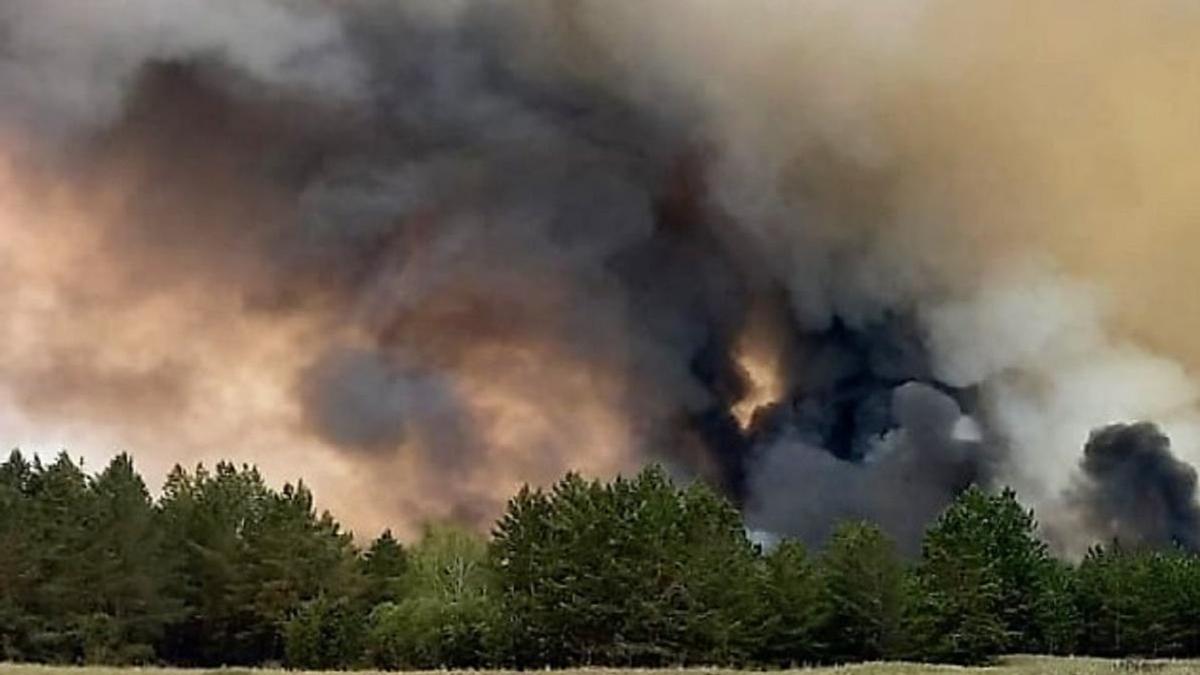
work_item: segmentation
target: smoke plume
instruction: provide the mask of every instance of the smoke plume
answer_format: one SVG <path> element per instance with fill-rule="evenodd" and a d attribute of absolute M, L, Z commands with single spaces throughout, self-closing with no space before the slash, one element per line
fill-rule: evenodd
<path fill-rule="evenodd" d="M 1081 464 L 1084 479 L 1074 494 L 1077 505 L 1087 522 L 1088 531 L 1108 534 L 1109 538 L 1126 544 L 1181 545 L 1194 550 L 1200 543 L 1200 509 L 1196 501 L 1196 470 L 1172 456 L 1168 438 L 1153 424 L 1142 423 L 1129 425 L 1117 424 L 1093 432 L 1086 446 Z"/>
<path fill-rule="evenodd" d="M 10 0 L 0 11 L 0 426 L 15 444 L 64 444 L 94 460 L 128 448 L 156 475 L 175 463 L 231 457 L 259 463 L 270 476 L 302 475 L 359 531 L 449 517 L 485 525 L 520 483 L 552 481 L 568 469 L 606 476 L 653 461 L 722 489 L 743 508 L 750 528 L 820 541 L 839 517 L 871 517 L 911 547 L 925 524 L 966 484 L 1012 485 L 1067 550 L 1115 533 L 1152 541 L 1184 537 L 1178 521 L 1196 506 L 1182 479 L 1200 457 L 1194 340 L 1200 300 L 1190 287 L 1200 102 L 1200 10 L 1173 0 L 1060 2 L 1017 8 L 933 0 L 770 2 L 255 0 L 215 4 L 196 0 Z M 1103 430 L 1080 456 L 1093 428 L 1152 419 L 1175 441 L 1175 457 L 1151 441 Z"/>

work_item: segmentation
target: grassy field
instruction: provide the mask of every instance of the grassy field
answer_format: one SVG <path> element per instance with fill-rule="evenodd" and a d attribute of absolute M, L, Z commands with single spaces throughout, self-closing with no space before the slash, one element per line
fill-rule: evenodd
<path fill-rule="evenodd" d="M 1112 673 L 1154 673 L 1160 675 L 1200 675 L 1200 661 L 1109 660 L 1077 658 L 1011 657 L 994 666 L 978 668 L 969 668 L 898 663 L 863 664 L 795 670 L 786 672 L 813 675 L 913 675 L 955 673 L 985 673 L 999 675 L 1093 675 Z M 302 674 L 286 671 L 235 669 L 213 670 L 188 670 L 157 668 L 138 668 L 66 667 L 10 664 L 0 664 L 0 675 L 266 675 L 274 673 Z M 572 671 L 558 671 L 563 675 L 625 675 L 631 673 L 695 673 L 699 675 L 723 675 L 741 672 L 712 669 L 684 671 L 678 670 L 644 671 L 588 669 Z M 506 671 L 479 671 L 481 675 L 503 675 Z M 374 671 L 361 671 L 361 675 L 375 675 Z"/>

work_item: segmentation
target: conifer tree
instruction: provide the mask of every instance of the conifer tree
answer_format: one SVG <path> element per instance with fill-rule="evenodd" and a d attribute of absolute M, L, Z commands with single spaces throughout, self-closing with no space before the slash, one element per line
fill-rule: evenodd
<path fill-rule="evenodd" d="M 30 656 L 33 660 L 56 662 L 78 662 L 84 659 L 84 640 L 91 601 L 89 582 L 90 569 L 96 563 L 85 554 L 91 534 L 87 525 L 93 508 L 88 478 L 78 465 L 63 451 L 52 464 L 43 467 L 37 462 L 30 483 L 30 495 L 34 504 L 36 528 L 32 534 L 39 580 L 31 610 L 37 618 L 35 632 L 31 637 Z"/>
<path fill-rule="evenodd" d="M 832 535 L 820 560 L 820 570 L 828 613 L 823 632 L 830 657 L 837 661 L 881 659 L 895 654 L 900 644 L 902 618 L 905 610 L 904 569 L 893 544 L 877 526 L 861 522 L 847 522 L 838 527 Z"/>
<path fill-rule="evenodd" d="M 824 586 L 824 580 L 816 562 L 807 552 L 803 544 L 797 541 L 785 539 L 773 548 L 765 558 L 760 601 L 761 622 L 755 627 L 758 646 L 757 660 L 772 665 L 787 667 L 814 663 L 824 658 L 826 651 L 822 634 L 830 613 L 830 598 Z"/>
<path fill-rule="evenodd" d="M 927 531 L 915 577 L 916 605 L 910 617 L 909 631 L 914 639 L 916 652 L 922 658 L 960 663 L 982 663 L 1003 651 L 1014 640 L 1005 618 L 1012 612 L 1026 613 L 1027 607 L 1007 608 L 1005 600 L 1016 595 L 1007 585 L 1015 573 L 1005 565 L 1027 562 L 1025 552 L 1016 552 L 1010 559 L 1009 552 L 999 550 L 999 543 L 1022 539 L 1025 522 L 1024 517 L 1007 509 L 1007 494 L 999 502 L 975 487 L 962 494 Z"/>
<path fill-rule="evenodd" d="M 495 531 L 492 552 L 510 622 L 516 665 L 573 664 L 649 665 L 734 662 L 747 658 L 754 648 L 751 634 L 757 562 L 737 512 L 727 502 L 700 485 L 679 491 L 660 468 L 650 467 L 632 479 L 619 478 L 605 485 L 570 475 L 547 492 L 524 490 L 513 499 Z"/>
<path fill-rule="evenodd" d="M 34 467 L 19 451 L 14 450 L 0 468 L 0 660 L 10 661 L 31 660 L 36 657 L 31 648 L 31 640 L 37 628 L 33 611 L 41 579 L 38 553 L 35 548 L 35 533 L 40 528 L 31 491 L 34 477 Z"/>
<path fill-rule="evenodd" d="M 359 601 L 369 609 L 384 602 L 397 602 L 402 599 L 404 592 L 403 580 L 408 567 L 408 553 L 400 542 L 395 538 L 389 528 L 371 542 L 359 559 L 359 571 L 363 577 L 364 587 Z"/>
<path fill-rule="evenodd" d="M 85 659 L 90 663 L 146 663 L 154 660 L 154 646 L 162 637 L 165 626 L 177 617 L 182 608 L 168 593 L 169 581 L 162 525 L 149 494 L 130 457 L 121 453 L 92 482 L 92 509 L 87 520 L 90 534 L 86 548 L 89 595 L 92 604 L 85 644 Z"/>

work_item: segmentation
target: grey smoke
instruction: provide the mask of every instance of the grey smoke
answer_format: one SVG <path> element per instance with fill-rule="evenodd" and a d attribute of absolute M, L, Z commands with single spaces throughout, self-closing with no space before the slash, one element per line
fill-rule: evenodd
<path fill-rule="evenodd" d="M 460 436 L 471 429 L 471 421 L 455 399 L 450 385 L 435 374 L 425 373 L 385 354 L 351 349 L 334 349 L 324 355 L 304 377 L 302 399 L 312 414 L 315 427 L 337 446 L 365 452 L 388 452 L 400 445 L 407 438 L 406 419 L 414 416 L 425 422 L 418 430 L 438 429 L 440 438 L 426 439 L 426 445 L 437 448 L 457 449 L 470 445 Z"/>
<path fill-rule="evenodd" d="M 95 0 L 84 3 L 11 0 L 0 7 L 0 33 L 5 39 L 0 54 L 0 116 L 48 134 L 70 134 L 87 125 L 104 122 L 118 116 L 127 88 L 139 69 L 153 60 L 214 58 L 231 63 L 252 77 L 274 86 L 312 91 L 331 98 L 353 97 L 360 86 L 358 63 L 347 50 L 338 19 L 316 3 L 263 0 L 213 4 L 202 0 Z"/>
<path fill-rule="evenodd" d="M 910 183 L 912 159 L 871 115 L 875 80 L 855 71 L 856 59 L 775 62 L 755 30 L 738 44 L 740 59 L 713 59 L 712 39 L 758 26 L 796 33 L 820 55 L 822 13 L 762 5 L 689 12 L 687 3 L 250 0 L 215 4 L 201 0 L 14 0 L 0 8 L 0 139 L 19 148 L 23 172 L 48 175 L 89 197 L 122 185 L 122 199 L 96 223 L 95 259 L 53 290 L 62 315 L 111 315 L 204 291 L 225 313 L 270 325 L 303 324 L 291 394 L 302 433 L 317 438 L 389 495 L 397 473 L 410 470 L 429 494 L 396 508 L 396 519 L 451 513 L 483 523 L 496 514 L 515 479 L 543 482 L 593 460 L 603 471 L 656 460 L 721 487 L 746 510 L 749 527 L 819 542 L 840 517 L 874 518 L 911 551 L 925 523 L 967 485 L 1014 483 L 1042 506 L 1057 510 L 1083 436 L 1095 423 L 1131 408 L 1139 417 L 1186 407 L 1187 381 L 1139 352 L 1108 343 L 1091 297 L 1051 271 L 1004 263 L 986 267 L 975 243 Z M 1105 469 L 1088 455 L 1082 469 L 1124 502 L 1083 496 L 1093 532 L 1174 533 L 1191 493 L 1141 513 L 1187 466 L 1154 459 L 1162 475 Z M 767 314 L 779 346 L 784 393 L 742 429 L 729 411 L 751 386 L 736 345 L 759 311 Z M 57 383 L 90 382 L 94 347 L 45 351 L 52 363 L 0 371 L 29 412 L 52 416 Z M 100 390 L 110 404 L 126 392 L 166 390 L 146 374 L 171 373 L 169 409 L 186 411 L 204 396 L 194 364 L 125 366 L 111 358 Z M 1156 396 L 1084 406 L 1072 383 L 1126 381 L 1103 368 L 1139 374 Z M 874 21 L 850 21 L 867 66 L 905 44 Z M 117 426 L 131 418 L 84 395 L 70 410 L 94 409 Z M 198 341 L 222 339 L 197 306 Z M 754 21 L 715 21 L 742 10 Z"/>
<path fill-rule="evenodd" d="M 786 436 L 760 449 L 750 471 L 747 519 L 751 527 L 802 538 L 813 543 L 824 542 L 838 521 L 858 519 L 879 523 L 907 552 L 916 553 L 924 528 L 960 491 L 975 482 L 984 482 L 989 474 L 984 446 L 969 434 L 962 433 L 964 416 L 954 398 L 923 383 L 909 382 L 894 388 L 883 405 L 891 417 L 860 459 L 839 458 L 821 446 Z"/>
<path fill-rule="evenodd" d="M 1134 424 L 1114 424 L 1095 431 L 1088 440 L 1080 465 L 1083 475 L 1081 483 L 1072 493 L 1074 504 L 1079 508 L 1090 531 L 1104 536 L 1106 541 L 1116 540 L 1124 544 L 1160 546 L 1181 545 L 1194 550 L 1200 545 L 1200 508 L 1196 500 L 1197 474 L 1194 468 L 1181 461 L 1171 452 L 1170 439 L 1153 423 L 1142 422 Z"/>

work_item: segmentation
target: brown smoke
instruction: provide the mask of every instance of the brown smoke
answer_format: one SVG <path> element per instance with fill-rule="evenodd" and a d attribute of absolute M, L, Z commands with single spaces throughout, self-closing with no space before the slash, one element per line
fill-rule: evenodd
<path fill-rule="evenodd" d="M 855 321 L 915 303 L 933 342 L 935 372 L 954 385 L 979 385 L 992 430 L 1011 446 L 1014 456 L 998 475 L 1050 514 L 1092 427 L 1149 417 L 1165 423 L 1185 459 L 1200 460 L 1194 403 L 1197 391 L 1180 365 L 1147 354 L 1164 354 L 1193 369 L 1200 364 L 1193 337 L 1200 308 L 1190 290 L 1197 235 L 1193 189 L 1200 95 L 1195 78 L 1200 13 L 1186 2 L 959 3 L 935 0 L 927 2 L 841 3 L 574 3 L 548 12 L 575 32 L 565 42 L 584 69 L 595 69 L 669 116 L 687 109 L 687 117 L 719 150 L 715 197 L 734 217 L 739 236 L 758 248 L 759 263 L 789 282 L 799 319 L 819 324 L 833 314 Z"/>
<path fill-rule="evenodd" d="M 95 461 L 127 448 L 156 476 L 174 462 L 244 458 L 279 478 L 303 475 L 327 504 L 357 527 L 410 526 L 432 516 L 486 522 L 518 483 L 550 481 L 568 468 L 608 475 L 652 458 L 750 490 L 749 507 L 778 530 L 790 519 L 891 513 L 904 501 L 932 513 L 986 451 L 986 479 L 1010 483 L 1053 522 L 1092 428 L 1146 417 L 1162 424 L 1182 461 L 1200 462 L 1195 383 L 1200 299 L 1191 291 L 1200 131 L 1200 9 L 1178 0 L 986 3 L 892 0 L 877 3 L 578 0 L 570 2 L 247 2 L 218 8 L 197 0 L 73 3 L 66 0 L 17 0 L 0 10 L 0 33 L 13 39 L 0 58 L 0 419 L 14 443 L 65 444 Z M 845 442 L 854 455 L 865 440 L 891 454 L 868 466 L 810 452 L 834 436 L 817 401 L 837 406 L 851 351 L 876 377 L 854 417 L 869 432 Z M 743 438 L 755 417 L 782 430 Z M 813 480 L 846 487 L 799 490 Z"/>

